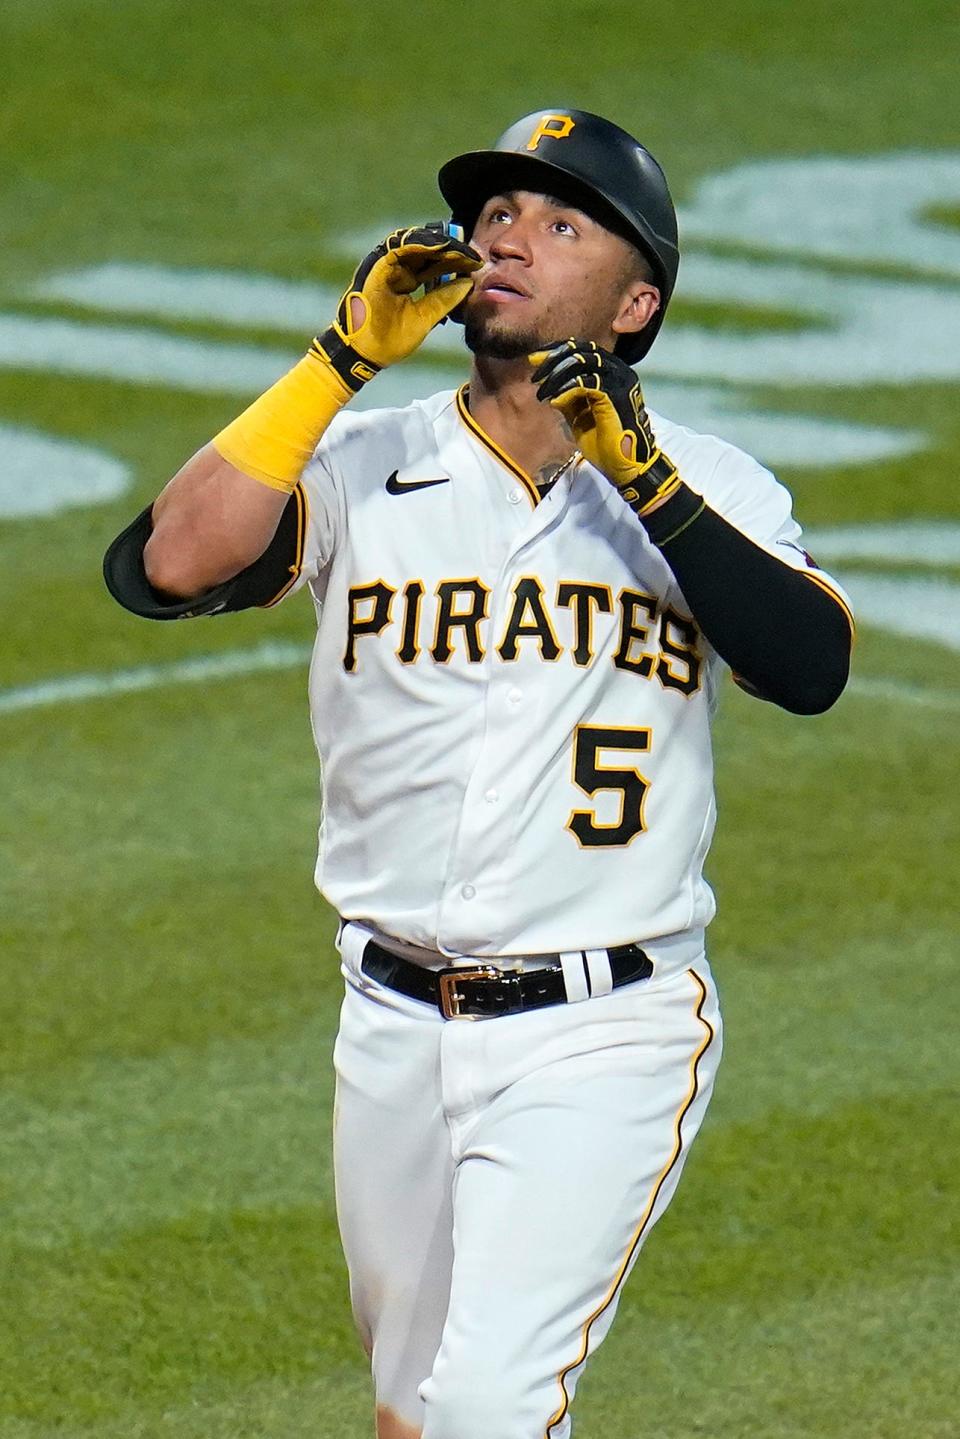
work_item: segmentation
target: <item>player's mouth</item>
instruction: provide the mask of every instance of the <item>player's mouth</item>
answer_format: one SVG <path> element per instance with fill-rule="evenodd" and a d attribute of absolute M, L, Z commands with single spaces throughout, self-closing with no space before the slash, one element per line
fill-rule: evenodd
<path fill-rule="evenodd" d="M 477 293 L 484 298 L 499 303 L 510 303 L 531 299 L 529 292 L 521 286 L 502 275 L 491 273 L 483 279 L 477 289 Z"/>

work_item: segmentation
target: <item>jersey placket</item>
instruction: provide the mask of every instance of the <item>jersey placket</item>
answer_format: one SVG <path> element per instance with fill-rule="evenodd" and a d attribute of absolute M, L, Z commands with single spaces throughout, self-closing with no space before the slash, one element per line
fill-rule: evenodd
<path fill-rule="evenodd" d="M 508 459 L 488 444 L 473 424 L 466 444 L 478 479 L 478 494 L 502 508 L 506 553 L 502 558 L 492 592 L 488 644 L 483 663 L 483 711 L 451 849 L 438 916 L 437 947 L 453 955 L 509 945 L 511 938 L 506 886 L 519 817 L 525 807 L 519 790 L 524 776 L 504 761 L 537 725 L 540 700 L 534 686 L 520 678 L 497 654 L 513 602 L 513 587 L 522 569 L 523 552 L 561 518 L 569 482 L 566 476 L 545 499 L 535 506 L 529 479 L 525 483 Z"/>

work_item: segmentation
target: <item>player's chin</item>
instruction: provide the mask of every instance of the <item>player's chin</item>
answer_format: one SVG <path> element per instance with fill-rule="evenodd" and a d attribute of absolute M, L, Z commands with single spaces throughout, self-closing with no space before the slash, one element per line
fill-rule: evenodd
<path fill-rule="evenodd" d="M 495 311 L 491 312 L 487 307 L 468 307 L 464 315 L 464 336 L 467 347 L 476 356 L 507 360 L 523 358 L 541 346 L 539 333 L 528 324 L 521 324 Z"/>

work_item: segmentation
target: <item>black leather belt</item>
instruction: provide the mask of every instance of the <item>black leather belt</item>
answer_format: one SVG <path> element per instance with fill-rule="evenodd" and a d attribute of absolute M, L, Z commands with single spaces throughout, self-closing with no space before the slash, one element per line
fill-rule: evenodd
<path fill-rule="evenodd" d="M 559 954 L 544 956 L 547 961 L 545 967 L 530 971 L 506 970 L 485 964 L 430 970 L 391 953 L 372 940 L 366 944 L 361 961 L 361 970 L 372 979 L 411 998 L 436 1005 L 445 1019 L 464 1018 L 485 1018 L 531 1010 L 568 1001 Z M 628 944 L 606 949 L 614 988 L 651 977 L 654 963 L 637 944 Z M 588 993 L 591 984 L 585 953 L 583 961 Z"/>

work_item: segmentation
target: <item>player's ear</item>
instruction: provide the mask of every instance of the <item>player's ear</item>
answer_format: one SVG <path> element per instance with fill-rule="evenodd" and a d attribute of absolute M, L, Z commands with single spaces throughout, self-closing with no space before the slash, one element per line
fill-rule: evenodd
<path fill-rule="evenodd" d="M 645 328 L 660 307 L 661 298 L 660 292 L 656 287 L 641 279 L 636 279 L 630 283 L 622 295 L 619 309 L 612 323 L 612 330 L 618 334 L 636 333 Z"/>

